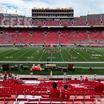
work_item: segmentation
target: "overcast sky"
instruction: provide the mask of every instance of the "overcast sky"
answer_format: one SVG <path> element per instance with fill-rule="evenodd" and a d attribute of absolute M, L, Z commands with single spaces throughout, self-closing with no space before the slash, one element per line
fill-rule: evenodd
<path fill-rule="evenodd" d="M 0 0 L 0 12 L 16 13 L 17 11 L 17 13 L 22 15 L 31 16 L 31 10 L 33 7 L 40 8 L 67 8 L 71 7 L 73 8 L 75 12 L 75 16 L 85 15 L 90 14 L 97 14 L 104 13 L 104 0 Z"/>

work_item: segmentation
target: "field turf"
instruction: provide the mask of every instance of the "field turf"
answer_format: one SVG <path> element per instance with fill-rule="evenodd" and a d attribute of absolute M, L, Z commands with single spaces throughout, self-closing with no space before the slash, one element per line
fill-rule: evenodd
<path fill-rule="evenodd" d="M 47 47 L 49 48 L 41 47 L 0 47 L 0 61 L 14 61 L 12 62 L 19 61 L 27 61 L 40 62 L 44 61 L 48 63 L 49 62 L 62 62 L 64 63 L 62 64 L 58 64 L 57 66 L 66 66 L 68 65 L 63 62 L 103 62 L 104 62 L 104 48 L 102 47 L 98 48 L 92 47 L 63 47 L 57 46 L 59 47 Z M 88 70 L 90 66 L 91 67 L 94 69 L 100 69 L 95 71 L 94 70 L 93 74 L 104 74 L 104 63 L 86 63 L 85 64 L 81 63 L 79 64 L 75 64 L 75 66 L 77 70 L 73 73 L 74 72 L 69 72 L 69 74 L 88 74 Z M 31 72 L 28 70 L 27 69 L 27 73 L 25 69 L 26 74 Z M 63 74 L 63 72 L 60 72 L 60 74 Z M 86 69 L 84 70 L 79 70 L 81 69 Z M 59 74 L 59 72 L 55 74 Z M 21 72 L 21 74 L 23 73 L 25 72 Z M 32 63 L 30 66 L 31 67 Z M 48 71 L 47 72 L 48 74 Z M 50 71 L 49 72 L 50 74 Z M 43 72 L 42 73 L 43 75 Z"/>
<path fill-rule="evenodd" d="M 99 48 L 89 47 L 83 48 L 85 47 L 70 48 L 72 47 L 57 47 L 51 48 L 35 47 L 27 47 L 23 48 L 22 46 L 22 48 L 14 47 L 1 47 L 0 50 L 0 61 L 49 61 L 54 62 L 52 61 L 64 62 L 64 61 L 68 62 L 73 61 L 71 62 L 76 61 L 85 61 L 83 62 L 88 61 L 88 62 L 90 61 L 99 62 L 104 61 L 104 48 Z"/>

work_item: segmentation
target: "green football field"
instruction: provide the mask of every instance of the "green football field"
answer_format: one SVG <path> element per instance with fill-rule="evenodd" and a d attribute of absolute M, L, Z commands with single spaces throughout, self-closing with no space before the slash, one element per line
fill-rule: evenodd
<path fill-rule="evenodd" d="M 33 63 L 37 62 L 41 63 L 43 62 L 48 63 L 57 62 L 57 66 L 60 66 L 67 67 L 68 63 L 72 62 L 74 65 L 76 69 L 76 71 L 74 72 L 68 72 L 68 74 L 88 74 L 88 70 L 80 70 L 83 69 L 90 69 L 88 68 L 92 67 L 92 69 L 100 69 L 98 70 L 94 70 L 93 74 L 99 74 L 104 75 L 104 49 L 103 47 L 99 48 L 91 47 L 62 47 L 58 46 L 58 47 L 49 48 L 39 47 L 0 47 L 0 62 L 1 64 L 6 63 L 12 62 L 9 64 L 14 65 L 16 63 L 14 62 L 27 63 L 24 65 L 29 66 L 28 69 L 24 71 L 18 72 L 19 73 L 23 73 L 29 74 L 30 72 L 30 70 L 27 70 L 30 69 Z M 50 73 L 50 71 L 42 71 L 41 73 L 39 72 L 38 74 L 45 74 Z M 55 72 L 55 74 L 63 74 L 63 72 L 57 71 L 59 72 Z M 37 74 L 36 71 L 34 74 Z M 79 63 L 77 63 L 77 62 L 81 62 Z M 14 64 L 12 64 L 13 62 Z M 29 62 L 31 63 L 28 63 Z M 17 73 L 17 70 L 16 72 Z"/>
<path fill-rule="evenodd" d="M 59 46 L 57 47 L 46 48 L 42 47 L 0 47 L 0 61 L 14 61 L 12 62 L 19 61 L 26 61 L 41 62 L 39 63 L 44 62 L 60 62 L 58 63 L 63 62 L 61 63 L 67 62 L 104 62 L 104 48 L 87 47 L 61 47 Z M 103 64 L 104 64 L 104 63 L 97 64 L 95 63 L 94 67 L 95 66 L 100 65 L 100 66 L 104 66 Z"/>
<path fill-rule="evenodd" d="M 73 61 L 71 62 L 78 61 L 90 61 L 99 62 L 104 61 L 104 48 L 87 47 L 83 48 L 85 47 L 79 47 L 75 48 L 69 47 L 57 47 L 51 48 L 35 47 L 24 47 L 26 48 L 20 47 L 21 48 L 15 47 L 1 47 L 0 50 L 0 61 L 45 61 L 54 62 L 52 61 L 59 62 L 68 62 Z"/>
<path fill-rule="evenodd" d="M 86 48 L 80 47 L 75 48 L 67 47 L 57 47 L 51 48 L 35 47 L 24 47 L 26 48 L 20 47 L 22 48 L 14 47 L 1 47 L 0 50 L 0 61 L 9 61 L 7 60 L 12 61 L 62 61 L 60 62 L 69 61 L 104 61 L 104 48 L 97 48 L 89 47 L 91 48 L 87 47 Z"/>

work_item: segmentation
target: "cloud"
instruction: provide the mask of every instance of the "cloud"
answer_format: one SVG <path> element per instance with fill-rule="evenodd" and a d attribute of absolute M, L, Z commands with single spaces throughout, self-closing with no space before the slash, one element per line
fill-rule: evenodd
<path fill-rule="evenodd" d="M 104 13 L 104 1 L 102 0 L 0 0 L 0 11 L 3 12 L 7 11 L 11 13 L 15 13 L 16 10 L 19 14 L 29 16 L 31 16 L 31 9 L 35 7 L 38 8 L 67 8 L 72 7 L 75 11 L 75 16 L 86 15 L 87 13 L 91 13 L 93 14 L 97 13 L 101 14 L 99 13 Z"/>

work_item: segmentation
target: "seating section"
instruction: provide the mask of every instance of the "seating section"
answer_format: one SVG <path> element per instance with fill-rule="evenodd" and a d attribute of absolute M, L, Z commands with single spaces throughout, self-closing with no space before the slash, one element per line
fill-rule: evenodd
<path fill-rule="evenodd" d="M 9 101 L 15 101 L 20 102 L 18 101 L 23 101 L 27 102 L 24 104 L 59 104 L 61 101 L 61 104 L 65 104 L 70 102 L 70 103 L 74 102 L 72 103 L 77 104 L 81 103 L 88 104 L 94 104 L 95 98 L 102 96 L 103 98 L 104 92 L 100 92 L 101 87 L 98 86 L 102 84 L 101 83 L 97 81 L 93 81 L 83 80 L 82 81 L 78 80 L 68 80 L 65 82 L 61 80 L 57 81 L 58 87 L 58 89 L 62 90 L 64 85 L 67 84 L 68 86 L 68 90 L 67 94 L 71 97 L 68 99 L 64 99 L 60 97 L 61 98 L 49 98 L 50 92 L 50 90 L 52 86 L 53 81 L 49 80 L 51 81 L 43 80 L 45 81 L 40 81 L 40 84 L 39 82 L 34 84 L 26 84 L 23 82 L 19 80 L 13 79 L 9 79 L 0 82 L 1 87 L 0 88 L 0 102 L 2 101 L 6 102 L 5 101 L 11 102 Z M 97 88 L 98 92 L 94 89 Z M 31 97 L 25 97 L 27 96 L 29 96 Z M 34 96 L 35 97 L 32 97 L 30 96 Z M 102 85 L 104 86 L 103 83 Z M 37 99 L 36 97 L 37 95 Z M 23 97 L 20 97 L 21 96 Z"/>
<path fill-rule="evenodd" d="M 19 17 L 15 16 L 11 16 L 11 18 L 8 17 L 10 16 L 3 16 L 3 14 L 0 14 L 0 25 L 6 26 L 10 26 L 8 25 L 13 26 L 91 26 L 95 25 L 100 26 L 104 25 L 104 14 L 93 14 L 85 16 L 75 17 L 73 18 L 75 19 L 70 19 L 70 20 L 68 19 L 64 20 L 66 19 L 58 20 L 52 20 L 54 19 L 46 20 L 47 19 L 41 20 L 32 20 L 32 19 L 31 17 L 27 17 L 17 16 Z"/>
<path fill-rule="evenodd" d="M 0 32 L 0 44 L 65 44 L 63 45 L 76 44 L 82 45 L 85 44 L 102 44 L 104 43 L 103 39 L 104 41 L 104 31 L 102 30 L 88 30 L 90 29 L 85 30 L 81 29 L 75 30 L 69 29 L 71 30 L 65 29 L 66 30 L 62 29 L 64 30 L 58 29 L 59 30 L 53 29 L 42 29 L 38 30 L 22 29 L 17 30 L 15 29 L 1 29 Z"/>
<path fill-rule="evenodd" d="M 34 24 L 35 20 L 33 20 L 33 27 L 35 25 L 36 27 L 38 23 L 39 25 L 37 26 L 88 26 L 97 25 L 101 26 L 99 25 L 104 25 L 104 15 L 102 14 L 97 14 L 99 15 L 95 14 L 96 15 L 93 14 L 91 15 L 84 16 L 78 17 L 74 17 L 74 19 L 68 20 L 43 20 L 39 21 L 41 20 L 37 21 L 37 23 L 35 23 Z"/>
<path fill-rule="evenodd" d="M 102 15 L 89 15 L 87 16 L 75 17 L 74 19 L 70 20 L 38 20 L 40 21 L 36 20 L 32 20 L 32 26 L 91 26 L 95 25 L 100 26 L 104 25 L 104 17 L 103 19 L 104 16 Z"/>

